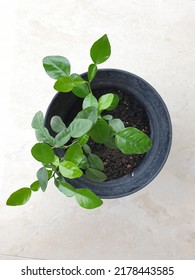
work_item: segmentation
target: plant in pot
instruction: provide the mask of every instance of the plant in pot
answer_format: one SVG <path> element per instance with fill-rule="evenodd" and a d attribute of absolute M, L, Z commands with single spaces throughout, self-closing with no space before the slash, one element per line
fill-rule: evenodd
<path fill-rule="evenodd" d="M 107 35 L 104 35 L 93 44 L 90 50 L 90 54 L 92 61 L 88 68 L 88 72 L 81 75 L 70 72 L 70 63 L 67 58 L 60 56 L 48 56 L 43 59 L 43 66 L 48 75 L 55 80 L 54 89 L 58 91 L 48 108 L 45 118 L 42 112 L 38 111 L 33 118 L 32 123 L 38 142 L 31 149 L 32 156 L 42 164 L 36 175 L 36 180 L 28 187 L 22 188 L 11 194 L 7 201 L 7 205 L 13 206 L 25 204 L 30 198 L 32 193 L 40 189 L 44 192 L 48 185 L 48 181 L 53 179 L 56 187 L 67 197 L 74 197 L 80 206 L 87 209 L 92 209 L 100 206 L 103 202 L 101 198 L 113 198 L 128 195 L 144 187 L 156 176 L 164 164 L 169 153 L 171 142 L 171 125 L 169 115 L 164 103 L 158 94 L 149 84 L 139 77 L 124 71 L 113 69 L 98 70 L 98 65 L 104 62 L 110 57 L 111 47 Z"/>

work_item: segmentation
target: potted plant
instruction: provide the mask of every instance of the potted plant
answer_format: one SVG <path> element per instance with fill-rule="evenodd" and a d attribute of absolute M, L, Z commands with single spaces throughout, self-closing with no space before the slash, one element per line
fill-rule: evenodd
<path fill-rule="evenodd" d="M 67 58 L 60 56 L 48 56 L 43 59 L 43 65 L 48 75 L 55 80 L 54 89 L 58 91 L 48 107 L 45 118 L 42 112 L 38 111 L 33 118 L 32 123 L 38 142 L 31 149 L 32 156 L 42 164 L 36 175 L 37 179 L 29 187 L 22 188 L 11 194 L 6 204 L 12 206 L 25 204 L 31 197 L 32 192 L 40 190 L 45 191 L 49 180 L 54 179 L 55 186 L 68 197 L 74 197 L 80 206 L 89 209 L 99 207 L 103 202 L 101 198 L 114 198 L 128 195 L 146 186 L 158 173 L 163 166 L 168 156 L 171 144 L 171 122 L 166 106 L 159 95 L 146 81 L 135 75 L 125 71 L 114 69 L 97 69 L 98 65 L 104 62 L 110 57 L 111 47 L 107 35 L 104 35 L 93 44 L 90 50 L 90 54 L 92 61 L 88 68 L 88 72 L 81 75 L 71 74 L 70 63 Z"/>

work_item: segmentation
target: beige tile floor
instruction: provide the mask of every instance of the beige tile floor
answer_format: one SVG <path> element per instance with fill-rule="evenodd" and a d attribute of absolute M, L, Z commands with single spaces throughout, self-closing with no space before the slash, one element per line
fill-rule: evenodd
<path fill-rule="evenodd" d="M 185 0 L 101 0 L 97 1 L 91 0 L 36 0 L 32 1 L 18 0 L 13 11 L 12 31 L 14 44 L 7 44 L 12 51 L 12 57 L 9 61 L 9 82 L 7 86 L 8 92 L 1 92 L 1 98 L 5 93 L 8 102 L 6 122 L 3 128 L 5 144 L 1 152 L 1 163 L 4 167 L 1 178 L 0 193 L 0 259 L 168 259 L 195 259 L 195 108 L 195 1 Z M 164 168 L 157 178 L 143 190 L 130 196 L 114 200 L 106 200 L 103 207 L 92 211 L 86 211 L 78 207 L 73 200 L 64 197 L 50 184 L 46 193 L 35 193 L 28 204 L 22 207 L 12 208 L 5 205 L 6 199 L 12 191 L 30 184 L 38 167 L 30 155 L 30 150 L 35 141 L 34 133 L 30 126 L 32 117 L 37 110 L 45 111 L 54 93 L 52 86 L 53 82 L 47 77 L 42 68 L 41 61 L 44 56 L 54 54 L 67 56 L 71 60 L 73 72 L 85 72 L 89 62 L 89 50 L 91 43 L 105 33 L 109 35 L 112 46 L 112 56 L 103 67 L 119 68 L 132 72 L 144 78 L 158 90 L 168 107 L 172 118 L 174 137 L 170 156 Z"/>

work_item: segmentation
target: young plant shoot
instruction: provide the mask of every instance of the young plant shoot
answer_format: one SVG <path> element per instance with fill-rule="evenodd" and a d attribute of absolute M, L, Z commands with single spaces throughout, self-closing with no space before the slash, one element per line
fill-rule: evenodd
<path fill-rule="evenodd" d="M 58 116 L 53 116 L 50 123 L 52 129 L 56 137 L 51 136 L 48 130 L 44 125 L 44 114 L 39 110 L 34 116 L 32 122 L 32 127 L 35 131 L 36 138 L 38 142 L 32 147 L 31 154 L 41 165 L 36 174 L 36 180 L 28 187 L 24 187 L 11 194 L 7 201 L 7 205 L 13 206 L 25 204 L 30 198 L 33 192 L 37 192 L 40 188 L 44 193 L 47 188 L 49 180 L 53 179 L 56 187 L 60 191 L 67 197 L 75 197 L 76 202 L 82 207 L 88 209 L 92 209 L 101 206 L 103 202 L 95 193 L 85 187 L 77 189 L 70 184 L 70 179 L 78 178 L 84 175 L 90 180 L 102 182 L 108 178 L 104 172 L 104 165 L 100 157 L 92 153 L 91 149 L 87 142 L 91 139 L 96 143 L 104 145 L 109 148 L 118 149 L 125 154 L 141 154 L 145 153 L 151 148 L 152 144 L 150 139 L 144 132 L 133 127 L 126 127 L 120 119 L 112 117 L 112 111 L 117 107 L 119 100 L 119 96 L 111 92 L 103 95 L 97 99 L 94 95 L 91 89 L 91 82 L 95 77 L 98 70 L 98 65 L 106 61 L 111 56 L 111 47 L 107 35 L 104 35 L 93 44 L 90 50 L 90 55 L 92 62 L 88 68 L 88 81 L 84 80 L 79 74 L 71 73 L 71 65 L 67 58 L 60 56 L 48 56 L 43 59 L 43 66 L 47 74 L 52 78 L 56 80 L 54 84 L 54 89 L 65 94 L 70 91 L 78 97 L 83 99 L 82 104 L 82 109 L 67 127 L 63 120 Z M 105 116 L 105 110 L 111 112 Z M 63 151 L 59 156 L 58 150 Z"/>

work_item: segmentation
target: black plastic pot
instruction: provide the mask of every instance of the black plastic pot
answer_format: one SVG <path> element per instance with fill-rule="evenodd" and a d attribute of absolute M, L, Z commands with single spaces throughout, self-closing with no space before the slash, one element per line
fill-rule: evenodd
<path fill-rule="evenodd" d="M 170 150 L 172 137 L 172 129 L 170 117 L 166 106 L 162 99 L 153 87 L 140 77 L 125 71 L 114 69 L 103 69 L 98 71 L 97 75 L 92 83 L 92 90 L 100 89 L 113 88 L 129 94 L 135 98 L 144 108 L 149 120 L 151 135 L 153 146 L 145 156 L 141 163 L 135 168 L 133 172 L 123 177 L 101 183 L 88 180 L 85 176 L 77 179 L 71 180 L 71 184 L 78 188 L 81 187 L 89 188 L 101 198 L 116 198 L 129 195 L 141 189 L 151 182 L 157 175 L 165 164 Z M 57 93 L 51 102 L 46 113 L 45 124 L 48 129 L 52 133 L 49 123 L 53 115 L 59 115 L 68 125 L 80 109 L 82 100 L 71 93 L 66 94 L 62 93 Z M 86 73 L 81 76 L 86 79 Z"/>

